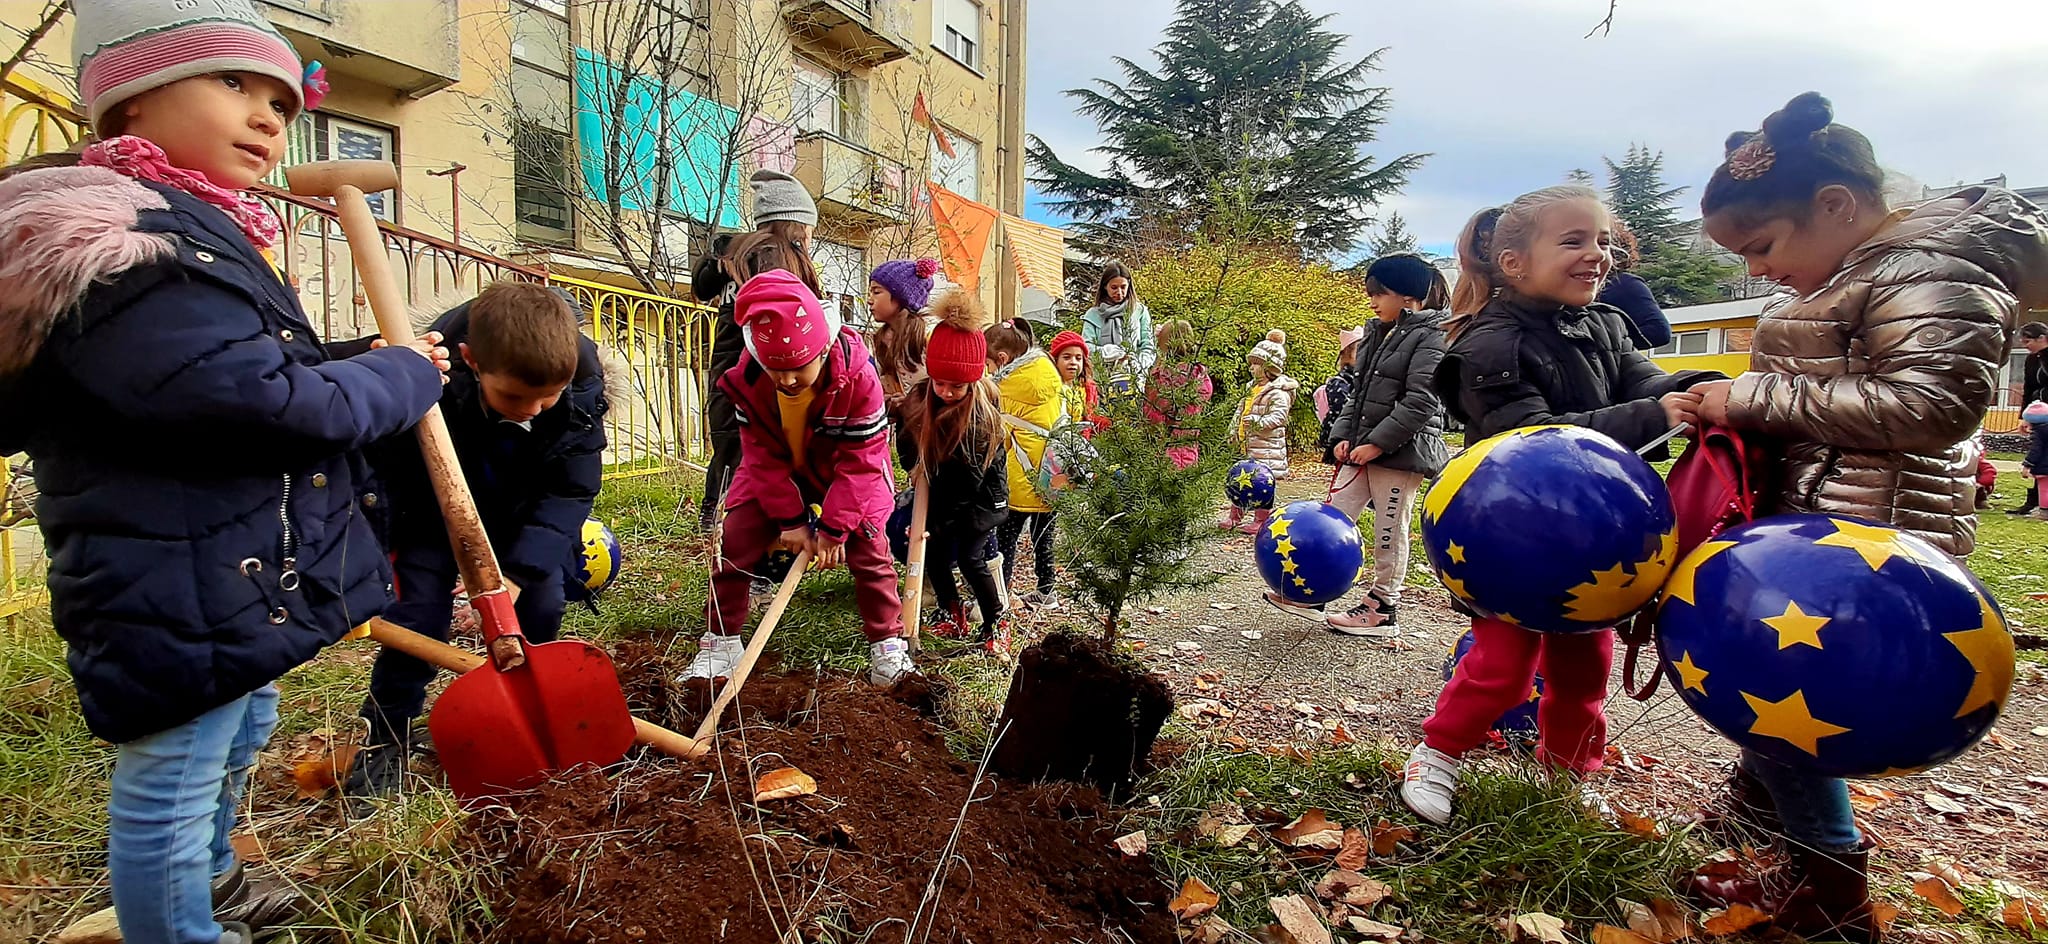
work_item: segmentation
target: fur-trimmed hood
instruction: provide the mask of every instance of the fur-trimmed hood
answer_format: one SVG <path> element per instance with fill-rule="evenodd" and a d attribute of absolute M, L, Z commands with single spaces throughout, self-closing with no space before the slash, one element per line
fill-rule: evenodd
<path fill-rule="evenodd" d="M 176 251 L 171 237 L 138 229 L 142 212 L 170 208 L 164 196 L 136 181 L 106 168 L 62 167 L 24 172 L 0 182 L 0 380 L 19 373 L 32 362 L 59 318 L 78 304 L 92 286 L 130 268 L 172 257 Z"/>

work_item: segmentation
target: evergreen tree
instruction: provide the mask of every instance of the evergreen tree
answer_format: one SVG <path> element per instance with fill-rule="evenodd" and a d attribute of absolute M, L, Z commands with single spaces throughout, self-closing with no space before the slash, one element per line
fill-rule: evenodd
<path fill-rule="evenodd" d="M 1341 55 L 1347 37 L 1328 28 L 1328 17 L 1311 15 L 1293 0 L 1178 0 L 1178 14 L 1153 52 L 1159 66 L 1150 69 L 1119 56 L 1122 82 L 1098 78 L 1094 88 L 1068 90 L 1081 112 L 1097 122 L 1110 169 L 1098 175 L 1073 167 L 1035 136 L 1026 151 L 1037 185 L 1053 210 L 1077 221 L 1089 241 L 1125 247 L 1142 232 L 1180 240 L 1193 233 L 1285 242 L 1318 257 L 1352 250 L 1368 220 L 1366 210 L 1401 187 L 1424 155 L 1405 155 L 1382 162 L 1367 154 L 1391 103 L 1389 90 L 1367 84 L 1378 67 L 1379 50 L 1355 60 Z"/>
<path fill-rule="evenodd" d="M 1570 184 L 1592 188 L 1596 186 L 1595 179 L 1591 172 L 1583 168 L 1574 168 L 1565 175 L 1566 182 Z"/>
<path fill-rule="evenodd" d="M 1663 178 L 1663 157 L 1661 152 L 1653 152 L 1643 145 L 1631 144 L 1620 164 L 1603 157 L 1608 173 L 1607 202 L 1614 213 L 1633 232 L 1646 255 L 1660 248 L 1671 238 L 1678 223 L 1675 202 L 1687 187 L 1666 188 Z"/>
<path fill-rule="evenodd" d="M 1411 253 L 1417 251 L 1417 243 L 1413 235 L 1407 230 L 1404 218 L 1397 212 L 1392 212 L 1370 244 L 1369 251 L 1373 260 L 1397 253 Z"/>
<path fill-rule="evenodd" d="M 1739 268 L 1723 262 L 1713 254 L 1695 250 L 1676 241 L 1669 241 L 1653 250 L 1648 251 L 1634 269 L 1635 274 L 1644 280 L 1661 306 L 1669 308 L 1717 302 L 1729 297 L 1724 287 L 1741 274 Z"/>

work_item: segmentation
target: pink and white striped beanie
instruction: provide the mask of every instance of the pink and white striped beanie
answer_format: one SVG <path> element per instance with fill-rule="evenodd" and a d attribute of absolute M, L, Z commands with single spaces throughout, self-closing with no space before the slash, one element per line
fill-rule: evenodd
<path fill-rule="evenodd" d="M 137 95 L 191 77 L 223 72 L 244 72 L 276 78 L 291 89 L 301 109 L 306 106 L 302 66 L 296 51 L 249 0 L 75 0 L 73 51 L 78 68 L 80 92 L 92 127 L 99 130 L 103 118 L 121 103 Z"/>

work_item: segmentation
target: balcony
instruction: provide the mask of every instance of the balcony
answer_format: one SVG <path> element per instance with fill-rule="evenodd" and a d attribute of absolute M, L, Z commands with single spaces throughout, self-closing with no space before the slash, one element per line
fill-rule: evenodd
<path fill-rule="evenodd" d="M 795 177 L 819 198 L 820 211 L 863 226 L 887 226 L 904 224 L 910 218 L 908 176 L 904 165 L 822 131 L 798 136 L 795 150 L 796 162 Z"/>
<path fill-rule="evenodd" d="M 849 65 L 870 67 L 905 58 L 913 53 L 914 47 L 906 37 L 910 27 L 909 11 L 903 0 L 782 0 L 782 12 L 797 42 L 832 52 Z"/>
<path fill-rule="evenodd" d="M 383 0 L 263 0 L 264 11 L 305 58 L 321 60 L 332 74 L 363 80 L 416 100 L 451 86 L 461 79 L 461 66 L 458 0 L 418 0 L 396 4 Z"/>

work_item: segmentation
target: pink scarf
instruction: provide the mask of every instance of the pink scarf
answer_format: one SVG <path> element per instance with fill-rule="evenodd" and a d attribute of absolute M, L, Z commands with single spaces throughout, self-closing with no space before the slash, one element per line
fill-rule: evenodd
<path fill-rule="evenodd" d="M 250 242 L 259 250 L 267 250 L 277 243 L 282 228 L 278 218 L 266 204 L 249 193 L 222 188 L 200 174 L 172 165 L 163 150 L 155 143 L 139 136 L 125 135 L 97 142 L 84 149 L 81 164 L 102 167 L 133 178 L 151 181 L 173 187 L 202 200 L 226 213 Z"/>

